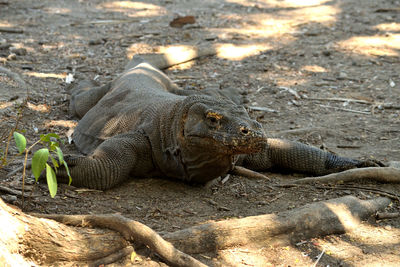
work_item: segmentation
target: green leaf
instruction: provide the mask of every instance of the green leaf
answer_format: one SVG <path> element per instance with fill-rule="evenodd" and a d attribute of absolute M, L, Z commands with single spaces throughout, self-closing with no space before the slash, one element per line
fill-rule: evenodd
<path fill-rule="evenodd" d="M 65 166 L 64 161 L 64 159 L 62 150 L 57 146 L 56 148 L 56 152 L 58 157 L 58 160 L 60 164 L 64 164 Z"/>
<path fill-rule="evenodd" d="M 46 167 L 46 163 L 48 159 L 49 155 L 49 151 L 47 148 L 43 148 L 35 152 L 32 158 L 32 172 L 37 182 L 39 178 L 41 173 L 44 169 Z"/>
<path fill-rule="evenodd" d="M 57 159 L 56 161 L 53 156 L 51 154 L 49 155 L 52 162 L 54 168 L 57 169 L 59 166 L 58 161 L 57 163 Z"/>
<path fill-rule="evenodd" d="M 16 143 L 17 149 L 18 147 L 19 153 L 20 153 L 24 152 L 26 147 L 26 138 L 21 134 L 17 132 L 14 132 L 13 135 Z"/>
<path fill-rule="evenodd" d="M 69 169 L 67 164 L 66 161 L 63 161 L 63 164 L 66 170 L 67 174 L 69 178 L 69 182 L 68 185 L 71 185 L 72 179 L 72 177 L 71 177 Z"/>
<path fill-rule="evenodd" d="M 57 184 L 56 175 L 54 171 L 51 167 L 51 166 L 46 163 L 46 174 L 47 182 L 50 194 L 52 198 L 54 198 L 57 192 Z"/>
<path fill-rule="evenodd" d="M 59 147 L 59 142 L 57 142 L 51 141 L 50 144 L 50 150 L 52 151 L 56 151 L 56 148 Z"/>
<path fill-rule="evenodd" d="M 60 136 L 54 133 L 47 133 L 49 134 L 44 134 L 46 135 L 42 134 L 40 135 L 40 139 L 41 141 L 49 143 L 51 139 L 51 137 L 58 139 L 60 139 Z"/>

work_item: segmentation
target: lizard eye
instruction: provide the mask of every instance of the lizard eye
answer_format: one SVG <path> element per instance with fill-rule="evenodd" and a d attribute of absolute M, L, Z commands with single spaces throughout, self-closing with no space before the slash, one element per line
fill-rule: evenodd
<path fill-rule="evenodd" d="M 207 120 L 213 124 L 215 124 L 219 122 L 219 121 L 222 117 L 223 116 L 215 112 L 209 112 L 206 114 L 206 118 L 209 119 Z"/>

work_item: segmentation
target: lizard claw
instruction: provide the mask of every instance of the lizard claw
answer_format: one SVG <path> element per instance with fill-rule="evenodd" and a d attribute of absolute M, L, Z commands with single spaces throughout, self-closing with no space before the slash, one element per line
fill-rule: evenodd
<path fill-rule="evenodd" d="M 355 166 L 358 168 L 375 167 L 386 167 L 386 165 L 382 162 L 378 160 L 373 159 L 369 159 L 367 160 L 361 161 L 360 163 Z"/>

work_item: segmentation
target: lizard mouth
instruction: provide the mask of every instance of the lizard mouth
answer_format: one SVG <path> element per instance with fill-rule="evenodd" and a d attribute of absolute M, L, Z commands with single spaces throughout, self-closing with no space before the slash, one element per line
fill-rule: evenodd
<path fill-rule="evenodd" d="M 253 153 L 257 152 L 261 150 L 265 142 L 265 138 L 263 135 L 259 136 L 246 136 L 239 138 L 236 136 L 220 136 L 220 135 L 209 137 L 211 136 L 207 136 L 191 135 L 185 137 L 189 140 L 188 144 L 191 146 L 194 146 L 215 151 L 216 150 L 224 151 L 225 153 L 234 154 L 246 154 Z"/>

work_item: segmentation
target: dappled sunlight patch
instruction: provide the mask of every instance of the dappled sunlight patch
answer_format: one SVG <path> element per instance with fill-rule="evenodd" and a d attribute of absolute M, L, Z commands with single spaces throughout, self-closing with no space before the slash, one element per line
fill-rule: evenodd
<path fill-rule="evenodd" d="M 14 27 L 15 25 L 14 24 L 10 24 L 8 21 L 0 20 L 0 27 Z"/>
<path fill-rule="evenodd" d="M 258 44 L 246 45 L 224 44 L 219 44 L 217 50 L 217 56 L 221 58 L 232 60 L 241 60 L 248 57 L 256 55 L 260 53 L 268 50 L 272 48 L 270 45 L 266 44 Z"/>
<path fill-rule="evenodd" d="M 350 232 L 340 238 L 334 236 L 326 238 L 321 238 L 313 242 L 319 245 L 320 250 L 325 249 L 325 254 L 347 262 L 354 262 L 355 255 L 373 254 L 375 258 L 380 258 L 379 262 L 383 266 L 386 260 L 389 262 L 400 262 L 400 253 L 399 249 L 400 243 L 400 230 L 395 228 L 385 229 L 385 228 L 373 226 L 365 223 L 362 223 Z M 362 266 L 362 262 L 364 259 L 367 263 L 371 263 L 369 256 L 357 259 L 357 266 Z"/>
<path fill-rule="evenodd" d="M 76 121 L 66 120 L 50 120 L 45 122 L 45 127 L 47 128 L 56 126 L 68 128 L 75 128 L 77 124 L 77 122 Z"/>
<path fill-rule="evenodd" d="M 128 59 L 131 59 L 134 55 L 142 53 L 150 53 L 154 52 L 154 50 L 152 46 L 148 44 L 144 43 L 135 43 L 126 48 L 126 54 Z"/>
<path fill-rule="evenodd" d="M 310 80 L 299 77 L 296 73 L 290 72 L 291 73 L 287 73 L 291 76 L 287 76 L 277 77 L 274 81 L 277 87 L 284 88 L 289 88 L 296 87 L 303 84 L 306 84 Z"/>
<path fill-rule="evenodd" d="M 37 105 L 30 102 L 28 102 L 27 105 L 28 108 L 35 111 L 43 113 L 46 113 L 50 111 L 50 107 L 49 106 L 45 104 L 41 104 Z"/>
<path fill-rule="evenodd" d="M 301 71 L 304 71 L 317 73 L 328 72 L 326 71 L 328 70 L 323 67 L 316 65 L 306 65 L 301 68 Z"/>
<path fill-rule="evenodd" d="M 65 79 L 67 75 L 66 73 L 59 73 L 61 74 L 53 73 L 47 73 L 35 72 L 29 71 L 31 72 L 25 72 L 24 74 L 32 77 L 41 78 L 52 78 L 61 79 Z"/>
<path fill-rule="evenodd" d="M 292 11 L 286 12 L 287 16 L 288 16 L 298 21 L 300 20 L 306 22 L 315 22 L 320 23 L 325 25 L 329 25 L 337 21 L 337 15 L 342 11 L 338 8 L 333 6 L 325 5 L 321 5 L 323 6 L 317 6 L 309 7 L 298 9 L 296 9 Z"/>
<path fill-rule="evenodd" d="M 166 13 L 166 9 L 157 5 L 147 3 L 131 1 L 112 1 L 114 2 L 109 2 L 103 3 L 98 6 L 98 8 L 103 9 L 107 9 L 112 11 L 119 12 L 126 14 L 130 16 L 140 17 L 151 16 L 158 16 Z"/>
<path fill-rule="evenodd" d="M 46 13 L 53 14 L 66 14 L 71 13 L 71 9 L 67 8 L 57 7 L 47 7 L 42 10 L 46 12 Z"/>
<path fill-rule="evenodd" d="M 0 110 L 3 109 L 5 109 L 13 105 L 13 103 L 8 101 L 6 102 L 0 102 Z"/>
<path fill-rule="evenodd" d="M 391 23 L 383 23 L 375 26 L 374 28 L 383 31 L 400 32 L 400 23 L 396 23 L 395 22 Z"/>
<path fill-rule="evenodd" d="M 339 48 L 348 51 L 365 55 L 380 56 L 398 56 L 400 48 L 400 34 L 390 34 L 392 35 L 378 36 L 380 35 L 370 36 L 357 36 L 341 42 L 339 42 Z"/>
<path fill-rule="evenodd" d="M 294 41 L 296 38 L 290 35 L 298 32 L 299 28 L 308 26 L 311 23 L 317 23 L 324 26 L 329 27 L 335 23 L 337 19 L 337 14 L 341 11 L 337 7 L 325 5 L 321 5 L 290 10 L 277 11 L 268 16 L 264 14 L 247 14 L 245 19 L 240 19 L 241 27 L 236 27 L 218 28 L 210 29 L 211 32 L 218 35 L 220 39 L 227 39 L 226 37 L 230 35 L 242 35 L 241 39 L 256 38 L 272 38 L 279 39 L 279 43 L 284 45 L 286 42 Z M 231 20 L 240 20 L 237 18 L 231 16 L 231 15 L 227 15 L 222 19 Z"/>
<path fill-rule="evenodd" d="M 346 231 L 351 230 L 355 228 L 359 225 L 360 222 L 358 218 L 354 217 L 351 212 L 346 205 L 342 204 L 338 204 L 334 203 L 335 204 L 329 203 L 325 203 L 325 204 L 337 217 L 343 227 Z"/>
<path fill-rule="evenodd" d="M 331 1 L 329 0 L 300 0 L 302 1 L 296 0 L 260 0 L 262 1 L 257 1 L 256 5 L 261 8 L 274 7 L 283 7 L 287 8 L 292 7 L 292 8 L 297 7 L 303 7 L 320 5 L 325 4 L 325 3 Z M 254 2 L 246 0 L 226 0 L 226 2 L 228 2 L 238 4 L 245 6 L 255 6 Z"/>

